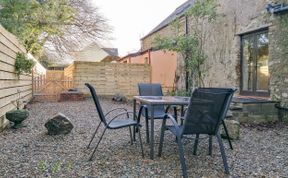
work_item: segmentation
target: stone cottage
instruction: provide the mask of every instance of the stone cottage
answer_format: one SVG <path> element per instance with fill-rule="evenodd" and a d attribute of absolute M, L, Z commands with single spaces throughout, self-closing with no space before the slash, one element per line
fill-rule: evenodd
<path fill-rule="evenodd" d="M 288 101 L 288 66 L 286 61 L 288 58 L 287 52 L 284 50 L 286 46 L 281 43 L 281 39 L 286 39 L 279 34 L 288 34 L 283 32 L 287 31 L 280 22 L 280 19 L 286 16 L 288 20 L 288 11 L 283 1 L 259 0 L 255 1 L 247 0 L 217 0 L 217 11 L 218 17 L 214 23 L 205 23 L 203 32 L 209 36 L 205 42 L 204 51 L 208 58 L 205 62 L 207 69 L 204 80 L 205 86 L 224 87 L 233 87 L 237 88 L 240 95 L 260 97 L 259 96 L 274 100 Z M 172 22 L 175 18 L 179 18 L 184 31 L 188 32 L 193 29 L 193 22 L 183 14 L 194 4 L 194 0 L 188 0 L 174 11 L 172 14 L 165 19 L 149 33 L 141 39 L 141 50 L 144 51 L 153 47 L 153 41 L 156 36 L 170 36 L 174 33 L 171 26 Z M 178 70 L 181 70 L 181 65 L 183 62 L 178 56 Z M 183 84 L 183 80 L 180 79 L 177 85 Z"/>

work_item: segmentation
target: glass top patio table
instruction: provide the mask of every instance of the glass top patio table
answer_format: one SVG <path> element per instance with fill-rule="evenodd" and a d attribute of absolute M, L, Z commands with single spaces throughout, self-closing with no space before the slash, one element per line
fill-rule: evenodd
<path fill-rule="evenodd" d="M 179 105 L 183 107 L 184 105 L 188 105 L 189 103 L 190 97 L 171 96 L 134 96 L 133 99 L 133 114 L 135 119 L 136 117 L 136 102 L 138 101 L 142 103 L 143 104 L 150 105 L 151 107 L 151 116 L 150 120 L 151 126 L 150 135 L 151 133 L 150 142 L 150 159 L 154 159 L 154 106 L 159 105 Z"/>

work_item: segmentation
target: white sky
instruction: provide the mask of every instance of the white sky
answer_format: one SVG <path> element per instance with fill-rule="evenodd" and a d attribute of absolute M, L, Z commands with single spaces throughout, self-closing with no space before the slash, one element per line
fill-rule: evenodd
<path fill-rule="evenodd" d="M 169 15 L 179 6 L 187 0 L 93 0 L 95 4 L 99 9 L 99 11 L 104 17 L 108 19 L 108 23 L 113 27 L 113 32 L 112 36 L 115 40 L 111 41 L 111 46 L 104 46 L 107 47 L 113 47 L 118 48 L 119 56 L 124 56 L 131 52 L 137 52 L 140 48 L 140 38 L 144 37 L 147 34 L 163 20 Z"/>

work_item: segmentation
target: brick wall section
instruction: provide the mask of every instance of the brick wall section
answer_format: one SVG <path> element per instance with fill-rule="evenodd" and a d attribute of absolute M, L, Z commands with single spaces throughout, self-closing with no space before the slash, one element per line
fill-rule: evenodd
<path fill-rule="evenodd" d="M 127 64 L 115 63 L 93 62 L 74 62 L 74 71 L 73 73 L 74 87 L 77 88 L 85 94 L 88 95 L 90 91 L 84 85 L 86 82 L 92 84 L 96 89 L 97 95 L 104 95 L 111 96 L 117 94 L 122 94 L 128 96 L 138 95 L 138 91 L 137 84 L 143 82 L 150 82 L 150 70 L 151 70 L 149 65 L 141 64 Z"/>
<path fill-rule="evenodd" d="M 17 52 L 26 52 L 24 47 L 20 45 L 20 44 L 16 37 L 7 31 L 0 25 L 0 131 L 8 125 L 9 121 L 5 119 L 5 113 L 16 108 L 12 103 L 12 101 L 15 101 L 18 97 L 17 89 L 20 91 L 20 95 L 21 101 L 27 101 L 27 102 L 31 99 L 32 95 L 32 75 L 21 75 L 19 80 L 15 72 L 15 67 L 14 67 L 16 55 Z"/>

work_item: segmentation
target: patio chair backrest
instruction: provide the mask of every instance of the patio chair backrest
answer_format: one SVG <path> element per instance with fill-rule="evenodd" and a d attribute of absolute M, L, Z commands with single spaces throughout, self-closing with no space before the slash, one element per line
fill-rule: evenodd
<path fill-rule="evenodd" d="M 85 83 L 85 84 L 89 89 L 94 102 L 98 113 L 100 119 L 104 124 L 106 127 L 107 123 L 105 117 L 103 113 L 103 111 L 99 101 L 98 97 L 96 93 L 96 91 L 94 87 L 88 83 Z"/>
<path fill-rule="evenodd" d="M 161 84 L 155 83 L 140 83 L 138 84 L 139 94 L 141 96 L 163 96 L 163 94 Z"/>
<path fill-rule="evenodd" d="M 138 85 L 139 95 L 142 96 L 163 96 L 163 94 L 161 84 L 157 83 L 139 83 Z M 157 113 L 157 110 L 163 110 L 163 111 L 165 110 L 164 105 L 156 105 L 158 106 L 154 106 L 154 109 Z M 148 105 L 148 110 L 150 110 L 149 106 Z"/>
<path fill-rule="evenodd" d="M 184 123 L 183 127 L 182 134 L 203 134 L 216 135 L 222 120 L 225 116 L 224 114 L 227 105 L 229 105 L 229 99 L 233 94 L 235 90 L 232 89 L 208 91 L 199 89 L 195 89 L 193 93 L 187 110 L 184 117 Z"/>
<path fill-rule="evenodd" d="M 229 97 L 227 102 L 225 106 L 225 109 L 223 113 L 224 117 L 223 118 L 224 120 L 226 116 L 230 106 L 231 102 L 233 98 L 233 95 L 237 89 L 227 88 L 222 88 L 208 87 L 204 88 L 206 87 L 202 87 L 197 89 L 201 91 L 211 92 L 215 91 L 216 92 L 228 92 L 232 90 L 234 91 L 232 95 L 229 96 L 231 97 Z"/>

